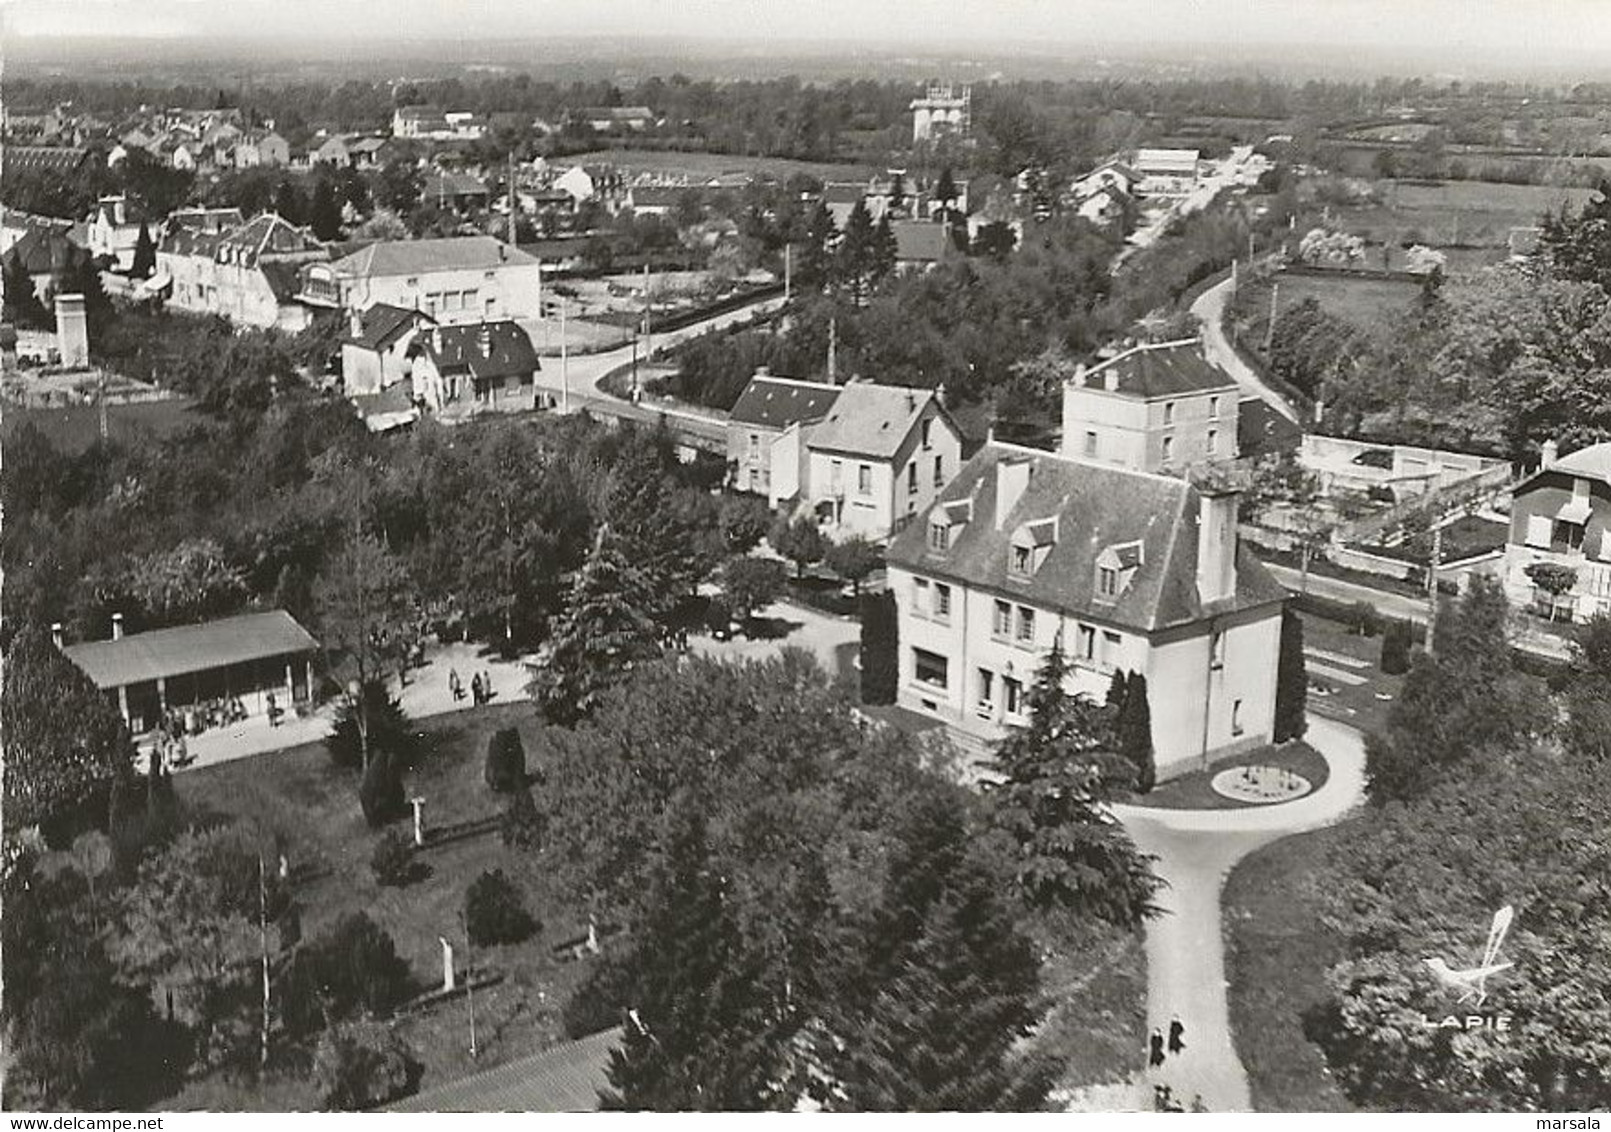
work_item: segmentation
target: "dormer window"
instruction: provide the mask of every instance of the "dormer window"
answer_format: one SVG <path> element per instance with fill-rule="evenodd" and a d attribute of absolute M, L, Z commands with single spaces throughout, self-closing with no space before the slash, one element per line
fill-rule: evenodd
<path fill-rule="evenodd" d="M 1118 570 L 1112 567 L 1099 567 L 1098 574 L 1099 581 L 1098 590 L 1100 596 L 1112 598 L 1117 596 L 1118 588 Z"/>
<path fill-rule="evenodd" d="M 949 550 L 950 530 L 949 525 L 942 520 L 938 520 L 930 523 L 929 534 L 929 550 L 939 553 L 945 553 Z"/>
<path fill-rule="evenodd" d="M 1022 576 L 1028 576 L 1031 572 L 1032 548 L 1026 545 L 1014 544 L 1011 549 L 1011 567 L 1012 573 Z"/>
<path fill-rule="evenodd" d="M 1015 532 L 1011 546 L 1009 564 L 1011 573 L 1021 578 L 1027 578 L 1033 575 L 1043 564 L 1057 540 L 1057 518 L 1050 518 L 1026 523 Z"/>
<path fill-rule="evenodd" d="M 1114 602 L 1121 598 L 1132 581 L 1143 560 L 1143 544 L 1139 541 L 1110 545 L 1101 552 L 1096 561 L 1095 592 L 1096 601 Z"/>

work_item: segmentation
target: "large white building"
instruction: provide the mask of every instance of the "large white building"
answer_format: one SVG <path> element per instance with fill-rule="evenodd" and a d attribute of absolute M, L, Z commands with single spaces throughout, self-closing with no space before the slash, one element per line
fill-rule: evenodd
<path fill-rule="evenodd" d="M 1552 442 L 1546 444 L 1540 470 L 1515 488 L 1511 510 L 1511 527 L 1504 559 L 1504 584 L 1510 601 L 1539 615 L 1567 620 L 1587 621 L 1599 613 L 1611 614 L 1611 443 L 1596 444 L 1557 459 L 1558 446 Z M 1541 582 L 1549 576 L 1538 568 L 1546 567 L 1567 585 L 1556 593 Z"/>
<path fill-rule="evenodd" d="M 1235 491 L 1193 486 L 1188 480 L 1081 461 L 1060 454 L 990 442 L 974 456 L 929 509 L 894 539 L 887 555 L 890 587 L 899 611 L 899 705 L 940 720 L 974 743 L 993 742 L 1010 726 L 1027 722 L 1027 696 L 1047 652 L 1059 637 L 1072 666 L 1068 689 L 1101 700 L 1115 670 L 1142 673 L 1148 681 L 1155 755 L 1161 780 L 1272 741 L 1281 619 L 1286 592 L 1237 541 Z"/>
<path fill-rule="evenodd" d="M 924 96 L 913 100 L 910 106 L 913 116 L 913 142 L 917 143 L 951 135 L 964 136 L 971 128 L 971 88 L 964 87 L 959 91 L 949 85 L 930 86 Z"/>
<path fill-rule="evenodd" d="M 1144 197 L 1187 197 L 1200 183 L 1201 156 L 1199 151 L 1182 149 L 1143 149 L 1137 151 L 1132 167 L 1139 178 L 1136 188 Z"/>
<path fill-rule="evenodd" d="M 541 273 L 538 259 L 490 236 L 467 236 L 440 239 L 381 241 L 334 262 L 309 265 L 302 273 L 299 297 L 310 306 L 365 311 L 377 303 L 423 311 L 441 324 L 541 317 Z"/>
<path fill-rule="evenodd" d="M 328 255 L 327 249 L 309 234 L 273 214 L 263 214 L 242 225 L 225 229 L 216 220 L 228 218 L 234 210 L 196 210 L 166 236 L 157 253 L 157 272 L 147 285 L 168 292 L 167 305 L 195 313 L 224 315 L 238 324 L 298 332 L 311 322 L 311 313 L 296 297 L 299 272 L 311 261 L 324 261 Z"/>

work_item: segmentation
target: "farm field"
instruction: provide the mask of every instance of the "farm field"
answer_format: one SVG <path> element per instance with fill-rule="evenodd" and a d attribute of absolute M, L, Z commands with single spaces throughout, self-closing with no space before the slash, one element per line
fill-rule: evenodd
<path fill-rule="evenodd" d="M 685 176 L 691 180 L 709 180 L 721 177 L 765 174 L 780 180 L 799 174 L 824 180 L 841 181 L 860 181 L 869 179 L 876 171 L 872 165 L 813 162 L 767 157 L 695 152 L 619 149 L 607 149 L 577 155 L 567 160 L 576 163 L 609 163 L 631 174 L 644 173 L 666 176 Z"/>
<path fill-rule="evenodd" d="M 1309 298 L 1315 298 L 1326 311 L 1363 329 L 1384 325 L 1408 310 L 1419 294 L 1419 284 L 1405 280 L 1364 278 L 1342 275 L 1331 278 L 1315 275 L 1286 273 L 1279 276 L 1279 310 L 1287 311 Z"/>
<path fill-rule="evenodd" d="M 1373 242 L 1417 242 L 1440 248 L 1450 245 L 1498 247 L 1504 244 L 1511 228 L 1536 226 L 1544 212 L 1558 210 L 1564 202 L 1576 209 L 1591 196 L 1591 189 L 1472 181 L 1449 181 L 1435 185 L 1382 181 L 1375 186 L 1382 203 L 1361 207 L 1344 207 L 1336 211 L 1348 230 Z"/>
<path fill-rule="evenodd" d="M 0 441 L 9 442 L 19 429 L 28 424 L 37 427 L 55 447 L 66 453 L 76 453 L 88 448 L 99 439 L 99 412 L 95 405 L 75 405 L 62 408 L 7 408 L 0 431 Z M 162 438 L 205 420 L 193 409 L 193 402 L 185 397 L 162 401 L 126 404 L 108 404 L 107 409 L 108 434 L 111 440 L 129 444 L 144 435 Z"/>

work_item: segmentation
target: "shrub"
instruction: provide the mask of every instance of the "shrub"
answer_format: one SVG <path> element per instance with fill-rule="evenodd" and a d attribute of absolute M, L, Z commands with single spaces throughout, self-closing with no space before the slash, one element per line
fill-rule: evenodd
<path fill-rule="evenodd" d="M 275 986 L 279 1000 L 277 1012 L 289 1034 L 296 1038 L 319 1031 L 327 1022 L 349 1017 L 362 1010 L 374 1014 L 385 1013 L 403 1001 L 408 991 L 408 967 L 397 954 L 393 939 L 363 911 L 345 915 L 320 936 L 298 950 Z"/>
<path fill-rule="evenodd" d="M 390 695 L 382 682 L 373 681 L 364 689 L 365 711 L 363 724 L 367 731 L 371 759 L 381 751 L 391 752 L 405 768 L 414 766 L 422 750 L 420 739 L 398 700 Z M 332 730 L 324 741 L 333 761 L 340 766 L 356 769 L 363 767 L 363 733 L 356 705 L 350 697 L 342 697 Z"/>
<path fill-rule="evenodd" d="M 894 595 L 887 592 L 864 596 L 862 606 L 860 654 L 861 670 L 861 699 L 865 704 L 890 704 L 895 702 L 898 682 L 898 624 Z"/>
<path fill-rule="evenodd" d="M 786 581 L 782 564 L 776 560 L 747 557 L 736 557 L 727 561 L 722 568 L 721 581 L 729 609 L 740 621 L 747 622 L 756 610 L 772 604 L 782 592 Z"/>
<path fill-rule="evenodd" d="M 1409 622 L 1402 619 L 1392 619 L 1388 624 L 1382 638 L 1379 666 L 1382 672 L 1389 675 L 1403 675 L 1411 669 L 1411 630 Z"/>
<path fill-rule="evenodd" d="M 1273 727 L 1273 740 L 1278 743 L 1302 737 L 1306 730 L 1307 686 L 1308 681 L 1303 642 L 1303 621 L 1291 608 L 1283 611 L 1280 630 L 1276 698 Z"/>
<path fill-rule="evenodd" d="M 370 1021 L 343 1023 L 322 1036 L 315 1055 L 313 1070 L 324 1109 L 334 1111 L 358 1111 L 375 1107 L 414 1091 L 424 1069 L 407 1043 L 386 1026 Z"/>
<path fill-rule="evenodd" d="M 470 886 L 466 894 L 466 927 L 471 942 L 478 946 L 520 942 L 529 937 L 537 928 L 537 924 L 524 906 L 520 892 L 500 869 L 483 872 Z"/>
<path fill-rule="evenodd" d="M 719 508 L 719 526 L 728 550 L 733 554 L 744 555 L 753 549 L 767 533 L 772 521 L 772 514 L 765 502 L 755 497 L 730 495 L 723 498 Z"/>
<path fill-rule="evenodd" d="M 562 1023 L 568 1039 L 577 1040 L 621 1024 L 623 1011 L 633 997 L 634 981 L 631 969 L 625 964 L 607 958 L 596 964 L 567 1000 L 562 1010 Z"/>
<path fill-rule="evenodd" d="M 527 850 L 541 849 L 547 826 L 546 820 L 535 804 L 529 788 L 523 787 L 511 793 L 501 820 L 501 836 L 505 846 Z"/>
<path fill-rule="evenodd" d="M 381 836 L 377 842 L 371 860 L 371 868 L 378 884 L 385 886 L 405 886 L 413 879 L 415 864 L 412 846 L 408 837 L 399 831 L 393 830 Z"/>
<path fill-rule="evenodd" d="M 1369 602 L 1361 601 L 1353 605 L 1350 621 L 1355 631 L 1361 636 L 1370 637 L 1376 636 L 1381 630 L 1381 619 L 1377 610 Z"/>
<path fill-rule="evenodd" d="M 390 751 L 372 752 L 370 765 L 366 769 L 359 786 L 360 803 L 366 819 L 371 827 L 378 828 L 403 815 L 408 808 L 398 760 Z"/>
<path fill-rule="evenodd" d="M 521 789 L 526 786 L 526 769 L 525 752 L 518 730 L 513 727 L 497 730 L 490 738 L 486 757 L 485 778 L 488 786 L 495 792 L 507 793 Z"/>

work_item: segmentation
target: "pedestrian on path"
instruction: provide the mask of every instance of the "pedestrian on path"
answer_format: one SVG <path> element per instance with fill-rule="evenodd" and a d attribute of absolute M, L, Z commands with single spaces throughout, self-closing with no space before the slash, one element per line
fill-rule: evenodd
<path fill-rule="evenodd" d="M 490 677 L 490 672 L 483 670 L 481 679 L 482 683 L 483 695 L 485 702 L 490 703 L 494 697 L 494 693 L 492 683 Z"/>
<path fill-rule="evenodd" d="M 1184 1032 L 1184 1027 L 1177 1013 L 1173 1018 L 1169 1026 L 1168 1043 L 1168 1053 L 1173 1054 L 1180 1054 L 1184 1048 L 1183 1036 Z"/>
<path fill-rule="evenodd" d="M 471 688 L 473 700 L 475 706 L 481 706 L 483 702 L 483 685 L 479 674 L 473 674 Z"/>
<path fill-rule="evenodd" d="M 455 703 L 462 701 L 463 697 L 463 687 L 461 679 L 455 668 L 450 668 L 448 676 L 448 684 L 452 698 Z"/>
<path fill-rule="evenodd" d="M 1155 1068 L 1163 1065 L 1165 1060 L 1165 1039 L 1161 1029 L 1155 1027 L 1150 1037 L 1149 1066 Z"/>
<path fill-rule="evenodd" d="M 1167 1111 L 1169 1100 L 1169 1088 L 1162 1084 L 1154 1084 L 1154 1090 L 1153 1103 L 1155 1112 L 1162 1112 Z"/>
<path fill-rule="evenodd" d="M 1200 1094 L 1195 1094 L 1193 1098 L 1190 1110 L 1195 1113 L 1205 1113 L 1209 1111 Z"/>

